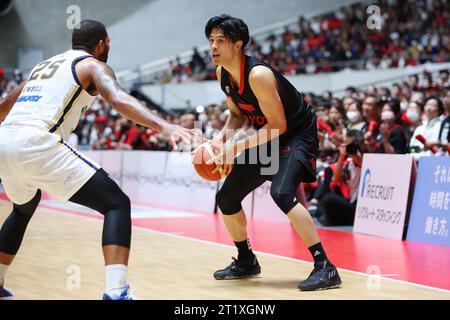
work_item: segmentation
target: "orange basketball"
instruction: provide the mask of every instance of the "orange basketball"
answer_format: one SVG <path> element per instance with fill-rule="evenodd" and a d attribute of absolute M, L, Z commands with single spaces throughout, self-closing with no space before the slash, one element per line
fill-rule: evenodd
<path fill-rule="evenodd" d="M 199 176 L 207 180 L 212 181 L 218 181 L 225 177 L 223 173 L 221 168 L 217 171 L 213 173 L 216 168 L 216 164 L 206 164 L 206 162 L 210 160 L 213 155 L 217 155 L 220 151 L 219 148 L 213 146 L 207 143 L 204 143 L 198 147 L 194 152 L 193 159 L 193 164 L 195 169 Z"/>

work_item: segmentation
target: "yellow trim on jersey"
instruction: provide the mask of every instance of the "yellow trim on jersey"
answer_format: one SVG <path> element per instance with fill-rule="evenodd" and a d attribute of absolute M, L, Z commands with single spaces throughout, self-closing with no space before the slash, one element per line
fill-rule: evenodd
<path fill-rule="evenodd" d="M 79 86 L 75 84 L 73 89 L 64 101 L 62 107 L 58 108 L 58 111 L 55 117 L 53 117 L 52 124 L 49 125 L 47 129 L 48 130 L 49 130 L 54 126 L 56 125 L 59 119 L 63 113 L 65 108 L 72 98 L 76 92 Z"/>
<path fill-rule="evenodd" d="M 83 94 L 84 90 L 85 91 L 84 88 L 72 104 L 71 108 L 70 109 L 64 117 L 62 123 L 61 121 L 61 125 L 56 129 L 55 133 L 59 133 L 58 132 L 62 127 L 64 123 L 65 119 L 67 119 L 67 118 L 71 112 L 75 107 L 77 103 Z"/>

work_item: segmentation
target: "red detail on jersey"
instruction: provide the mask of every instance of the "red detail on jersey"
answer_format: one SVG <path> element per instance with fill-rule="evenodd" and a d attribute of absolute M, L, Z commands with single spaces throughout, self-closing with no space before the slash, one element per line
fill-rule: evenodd
<path fill-rule="evenodd" d="M 245 85 L 245 63 L 246 59 L 245 55 L 242 55 L 241 66 L 241 70 L 239 87 L 238 92 L 239 95 L 242 95 Z M 228 74 L 229 78 L 232 88 L 235 89 L 234 82 L 229 72 Z"/>
<path fill-rule="evenodd" d="M 255 123 L 261 126 L 265 125 L 267 123 L 267 119 L 263 116 L 249 115 L 245 115 L 246 119 L 250 122 L 251 125 L 254 125 Z"/>
<path fill-rule="evenodd" d="M 245 83 L 244 79 L 245 73 L 245 65 L 246 57 L 243 53 L 241 63 L 241 68 L 240 81 L 238 93 L 239 95 L 243 95 L 242 94 L 244 90 Z"/>
<path fill-rule="evenodd" d="M 238 103 L 239 107 L 244 110 L 251 112 L 257 111 L 256 110 L 252 105 L 248 104 Z"/>

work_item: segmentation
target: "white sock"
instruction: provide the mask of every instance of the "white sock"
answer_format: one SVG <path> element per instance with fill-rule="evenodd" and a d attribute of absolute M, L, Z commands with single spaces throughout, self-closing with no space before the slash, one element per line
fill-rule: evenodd
<path fill-rule="evenodd" d="M 2 286 L 4 282 L 4 278 L 7 270 L 9 266 L 10 265 L 5 265 L 0 263 L 0 286 Z"/>
<path fill-rule="evenodd" d="M 127 266 L 120 264 L 115 264 L 113 265 L 108 265 L 105 267 L 106 285 L 106 293 L 112 295 L 120 295 L 124 289 L 127 284 Z"/>

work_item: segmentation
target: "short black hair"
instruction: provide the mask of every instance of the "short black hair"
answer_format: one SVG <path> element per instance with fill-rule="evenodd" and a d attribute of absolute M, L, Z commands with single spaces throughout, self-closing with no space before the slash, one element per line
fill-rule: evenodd
<path fill-rule="evenodd" d="M 248 27 L 245 22 L 241 19 L 233 17 L 227 14 L 223 14 L 210 18 L 205 27 L 205 34 L 208 39 L 212 30 L 215 28 L 221 29 L 224 33 L 225 37 L 229 39 L 234 43 L 240 40 L 244 42 L 242 48 L 246 46 L 250 39 L 249 34 Z"/>
<path fill-rule="evenodd" d="M 375 100 L 376 107 L 377 109 L 381 109 L 382 107 L 383 102 L 378 95 L 377 95 L 373 93 L 368 93 L 370 94 L 367 94 L 363 101 L 364 104 L 364 100 L 368 98 L 374 98 Z"/>
<path fill-rule="evenodd" d="M 83 49 L 88 51 L 92 51 L 97 45 L 100 40 L 105 40 L 107 36 L 106 28 L 101 22 L 93 20 L 84 20 L 73 30 L 72 37 L 72 49 Z"/>

